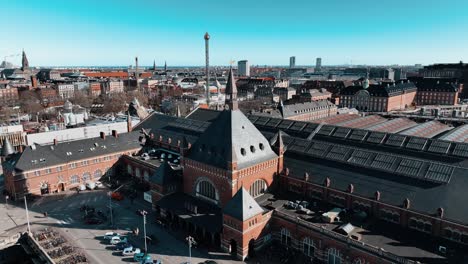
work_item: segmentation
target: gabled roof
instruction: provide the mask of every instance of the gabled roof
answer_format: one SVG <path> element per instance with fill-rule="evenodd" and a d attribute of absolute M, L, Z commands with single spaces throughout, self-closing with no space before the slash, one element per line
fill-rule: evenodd
<path fill-rule="evenodd" d="M 16 163 L 16 169 L 21 171 L 34 170 L 76 161 L 86 159 L 90 159 L 101 156 L 123 151 L 139 148 L 141 146 L 138 140 L 140 133 L 138 130 L 130 133 L 123 133 L 118 135 L 118 137 L 108 136 L 104 139 L 98 137 L 60 143 L 56 145 L 34 145 L 26 148 L 19 157 Z"/>
<path fill-rule="evenodd" d="M 249 193 L 242 187 L 241 188 L 228 203 L 227 203 L 223 210 L 223 213 L 239 220 L 244 221 L 249 219 L 259 214 L 263 213 L 263 210 Z"/>
<path fill-rule="evenodd" d="M 191 148 L 188 158 L 223 169 L 229 169 L 229 163 L 237 163 L 237 168 L 240 169 L 277 157 L 277 156 L 272 150 L 267 140 L 250 121 L 240 110 L 224 110 L 219 115 L 200 136 L 199 138 Z"/>
<path fill-rule="evenodd" d="M 163 162 L 156 170 L 152 177 L 150 177 L 150 181 L 159 185 L 163 185 L 173 181 L 176 180 L 175 177 L 176 170 L 173 169 L 171 165 L 168 164 L 168 162 Z"/>

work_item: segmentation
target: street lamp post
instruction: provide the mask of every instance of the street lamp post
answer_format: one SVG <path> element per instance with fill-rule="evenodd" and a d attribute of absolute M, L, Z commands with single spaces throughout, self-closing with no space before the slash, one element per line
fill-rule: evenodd
<path fill-rule="evenodd" d="M 32 234 L 31 233 L 30 225 L 29 216 L 27 204 L 26 196 L 24 196 L 25 207 L 26 213 L 27 223 L 28 229 L 28 233 Z"/>
<path fill-rule="evenodd" d="M 117 191 L 125 185 L 124 183 L 123 185 L 122 185 L 113 191 L 109 191 L 108 193 L 109 197 L 109 208 L 110 212 L 111 226 L 111 227 L 115 226 L 113 224 L 113 213 L 111 199 L 112 201 L 112 193 L 116 192 Z"/>
<path fill-rule="evenodd" d="M 111 200 L 112 196 L 112 192 L 109 191 L 108 193 L 109 199 L 109 204 L 110 214 L 111 226 L 113 226 L 113 220 L 112 205 Z"/>
<path fill-rule="evenodd" d="M 188 241 L 189 251 L 189 264 L 191 264 L 191 250 L 192 244 L 196 243 L 195 242 L 194 238 L 190 236 L 189 236 L 185 239 Z"/>
<path fill-rule="evenodd" d="M 147 213 L 144 209 L 142 212 L 143 217 L 143 221 L 144 227 L 143 225 L 144 233 L 144 240 L 145 252 L 147 255 L 147 247 L 146 232 L 146 217 Z"/>

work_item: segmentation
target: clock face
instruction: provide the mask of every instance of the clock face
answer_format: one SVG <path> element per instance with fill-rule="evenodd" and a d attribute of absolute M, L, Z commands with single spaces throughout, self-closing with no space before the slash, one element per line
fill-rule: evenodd
<path fill-rule="evenodd" d="M 229 110 L 229 105 L 225 104 L 227 105 L 224 106 L 225 110 Z"/>

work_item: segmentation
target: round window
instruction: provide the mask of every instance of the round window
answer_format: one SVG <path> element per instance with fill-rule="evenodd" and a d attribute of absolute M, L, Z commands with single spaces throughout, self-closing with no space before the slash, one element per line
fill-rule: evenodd
<path fill-rule="evenodd" d="M 250 146 L 250 151 L 253 153 L 255 153 L 255 149 L 256 150 L 254 146 Z"/>
<path fill-rule="evenodd" d="M 260 150 L 264 150 L 264 146 L 263 143 L 260 143 L 259 146 Z"/>

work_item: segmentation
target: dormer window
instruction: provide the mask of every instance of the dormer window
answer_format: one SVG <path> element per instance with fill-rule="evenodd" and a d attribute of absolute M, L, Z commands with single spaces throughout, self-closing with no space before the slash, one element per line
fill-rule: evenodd
<path fill-rule="evenodd" d="M 243 148 L 242 147 L 240 151 L 243 156 L 246 156 L 246 150 Z"/>
<path fill-rule="evenodd" d="M 254 146 L 252 144 L 250 147 L 250 151 L 253 153 L 255 153 L 256 150 Z"/>

